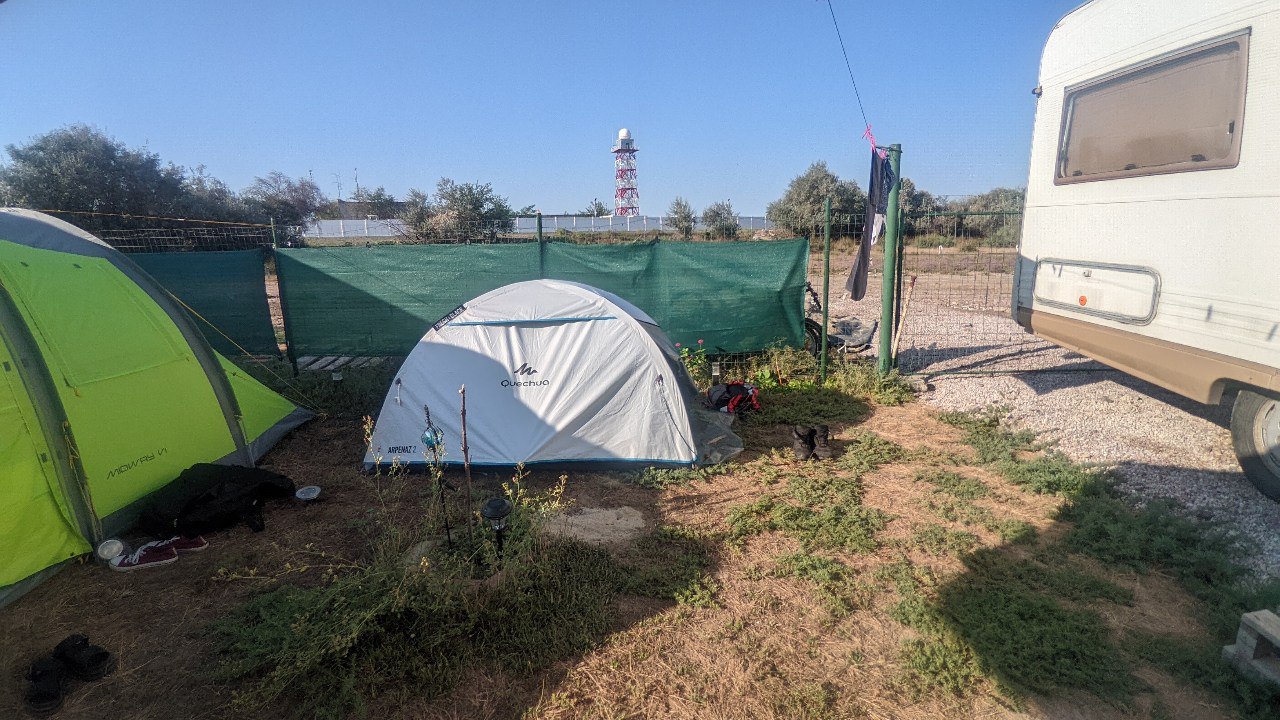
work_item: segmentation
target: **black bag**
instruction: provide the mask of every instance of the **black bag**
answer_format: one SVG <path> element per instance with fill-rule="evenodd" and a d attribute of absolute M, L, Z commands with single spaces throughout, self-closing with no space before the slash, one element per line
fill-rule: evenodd
<path fill-rule="evenodd" d="M 183 471 L 175 481 L 153 494 L 139 519 L 139 528 L 157 539 L 167 539 L 176 535 L 192 537 L 216 530 L 233 527 L 244 521 L 255 533 L 264 529 L 262 506 L 266 499 L 291 496 L 295 490 L 294 483 L 284 475 L 262 469 L 210 464 L 197 464 Z"/>

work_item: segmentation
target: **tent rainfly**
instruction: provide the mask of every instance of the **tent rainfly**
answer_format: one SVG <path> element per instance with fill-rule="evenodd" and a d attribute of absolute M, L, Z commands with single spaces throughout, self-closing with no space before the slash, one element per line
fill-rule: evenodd
<path fill-rule="evenodd" d="M 66 560 L 88 552 L 95 543 L 132 525 L 147 495 L 171 483 L 186 468 L 201 461 L 251 466 L 284 434 L 311 416 L 247 375 L 214 351 L 182 306 L 127 257 L 86 232 L 39 212 L 0 208 L 0 606 L 14 599 Z"/>
<path fill-rule="evenodd" d="M 387 464 L 424 465 L 428 460 L 424 440 L 427 409 L 443 436 L 445 463 L 462 463 L 459 388 L 466 387 L 467 435 L 471 464 L 509 466 L 521 463 L 620 462 L 681 466 L 716 463 L 741 451 L 741 441 L 728 429 L 729 417 L 704 408 L 672 342 L 646 313 L 616 295 L 577 282 L 538 280 L 505 285 L 460 306 L 431 327 L 404 362 L 385 399 L 365 461 L 366 468 Z"/>

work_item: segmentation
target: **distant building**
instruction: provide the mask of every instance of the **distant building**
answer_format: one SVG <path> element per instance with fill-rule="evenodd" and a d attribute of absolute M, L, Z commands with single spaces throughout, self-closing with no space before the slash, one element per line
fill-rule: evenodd
<path fill-rule="evenodd" d="M 371 219 L 388 220 L 396 218 L 407 209 L 408 203 L 400 201 L 392 203 L 392 211 L 387 213 L 386 203 L 382 203 L 383 207 L 379 208 L 376 204 L 370 202 L 338 199 L 334 203 L 336 207 L 336 217 L 330 219 L 357 220 Z M 322 212 L 332 210 L 332 206 L 328 208 L 323 208 Z M 329 211 L 324 214 L 334 214 Z"/>

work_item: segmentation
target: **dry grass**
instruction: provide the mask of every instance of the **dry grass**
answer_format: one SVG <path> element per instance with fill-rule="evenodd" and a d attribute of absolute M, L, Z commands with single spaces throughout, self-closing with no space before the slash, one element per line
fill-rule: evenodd
<path fill-rule="evenodd" d="M 780 450 L 788 440 L 786 433 L 763 427 L 749 434 L 753 445 L 727 473 L 651 488 L 617 472 L 571 476 L 567 494 L 579 507 L 634 507 L 644 516 L 647 530 L 667 527 L 711 543 L 704 579 L 680 598 L 621 594 L 613 627 L 596 648 L 527 676 L 485 666 L 469 667 L 450 694 L 428 701 L 405 695 L 371 704 L 369 716 L 395 718 L 839 718 L 1160 717 L 1172 707 L 1180 717 L 1227 718 L 1220 702 L 1148 666 L 1139 666 L 1130 700 L 1103 700 L 1081 689 L 1043 695 L 1010 692 L 995 675 L 955 668 L 959 693 L 925 685 L 911 663 L 938 661 L 918 654 L 937 640 L 892 618 L 909 596 L 930 597 L 968 576 L 967 553 L 921 539 L 921 531 L 971 534 L 976 544 L 1013 563 L 1028 561 L 1061 540 L 1068 528 L 1053 518 L 1064 499 L 1027 492 L 977 460 L 962 431 L 939 421 L 920 404 L 878 409 L 860 423 L 837 428 L 838 448 L 871 433 L 902 448 L 886 462 L 796 463 Z M 311 424 L 272 452 L 267 466 L 324 489 L 326 502 L 303 508 L 281 504 L 270 509 L 265 534 L 238 529 L 211 537 L 212 549 L 161 570 L 119 576 L 92 565 L 70 568 L 0 614 L 0 659 L 7 677 L 0 692 L 0 717 L 17 716 L 23 668 L 34 656 L 71 632 L 84 632 L 121 656 L 120 670 L 112 680 L 73 691 L 59 718 L 209 718 L 234 716 L 228 704 L 241 685 L 218 678 L 206 630 L 212 621 L 278 582 L 318 583 L 320 569 L 293 572 L 304 546 L 342 557 L 358 557 L 363 540 L 358 520 L 373 500 L 367 481 L 358 472 L 360 429 L 332 420 Z M 805 546 L 785 530 L 766 531 L 726 543 L 732 511 L 770 494 L 786 498 L 791 480 L 831 475 L 859 489 L 857 502 L 888 517 L 873 546 L 858 552 Z M 1071 566 L 1120 588 L 1131 601 L 1081 600 L 1078 606 L 1095 613 L 1117 642 L 1134 630 L 1203 641 L 1207 631 L 1188 594 L 1168 578 L 1074 558 Z M 956 472 L 987 489 L 963 501 L 995 517 L 1035 527 L 1035 540 L 1015 543 L 981 523 L 941 517 L 935 501 L 953 491 L 920 477 L 931 472 Z M 533 488 L 554 483 L 554 477 L 532 476 Z M 621 564 L 634 560 L 626 548 L 614 548 Z"/>

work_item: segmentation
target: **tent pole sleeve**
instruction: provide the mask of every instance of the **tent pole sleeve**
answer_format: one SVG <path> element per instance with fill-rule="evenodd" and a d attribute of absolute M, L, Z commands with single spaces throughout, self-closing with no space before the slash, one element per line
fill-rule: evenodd
<path fill-rule="evenodd" d="M 7 289 L 0 282 L 0 340 L 8 345 L 17 364 L 17 371 L 31 399 L 46 445 L 54 455 L 55 472 L 67 502 L 75 516 L 73 520 L 84 538 L 95 546 L 103 539 L 100 521 L 94 509 L 85 471 L 75 447 L 73 432 L 41 351 Z"/>

